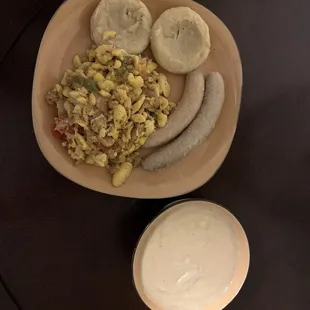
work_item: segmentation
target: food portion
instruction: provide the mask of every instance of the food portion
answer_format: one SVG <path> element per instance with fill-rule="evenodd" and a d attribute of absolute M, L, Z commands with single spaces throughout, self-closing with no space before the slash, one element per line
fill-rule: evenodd
<path fill-rule="evenodd" d="M 210 50 L 209 28 L 202 18 L 194 11 L 186 7 L 171 8 L 164 12 L 153 25 L 151 15 L 144 3 L 139 0 L 101 0 L 91 18 L 91 35 L 96 44 L 83 56 L 76 55 L 73 59 L 73 69 L 66 70 L 60 82 L 46 96 L 47 102 L 56 106 L 58 115 L 54 120 L 53 134 L 59 138 L 73 160 L 78 164 L 83 162 L 107 169 L 112 175 L 112 184 L 116 187 L 123 185 L 133 171 L 141 162 L 140 148 L 152 148 L 169 144 L 151 154 L 143 161 L 142 166 L 145 170 L 154 171 L 168 166 L 179 160 L 209 135 L 215 124 L 220 113 L 224 99 L 224 84 L 220 73 L 209 74 L 205 85 L 204 75 L 197 69 L 208 57 Z M 156 59 L 163 68 L 173 73 L 180 74 L 187 73 L 183 96 L 177 105 L 169 101 L 170 85 L 165 75 L 157 70 L 158 65 L 149 58 L 140 56 L 148 45 L 150 40 L 153 53 Z"/>
<path fill-rule="evenodd" d="M 169 118 L 169 121 L 166 126 L 162 128 L 157 130 L 150 136 L 146 142 L 143 147 L 148 148 L 157 147 L 169 142 L 176 137 L 192 122 L 199 110 L 201 106 L 204 94 L 204 85 L 205 83 L 203 74 L 196 70 L 187 74 L 185 86 L 183 95 L 174 112 Z"/>
<path fill-rule="evenodd" d="M 203 201 L 188 201 L 172 207 L 160 215 L 151 225 L 151 232 L 145 231 L 145 245 L 138 247 L 139 254 L 138 271 L 135 281 L 138 281 L 144 296 L 154 304 L 153 309 L 173 310 L 195 310 L 220 309 L 212 305 L 218 303 L 225 293 L 235 285 L 233 281 L 236 274 L 241 247 L 234 227 L 235 223 L 222 212 L 220 207 L 215 207 Z"/>
<path fill-rule="evenodd" d="M 208 75 L 206 79 L 205 96 L 201 108 L 199 112 L 193 121 L 185 131 L 171 143 L 148 156 L 142 163 L 143 169 L 153 171 L 169 166 L 178 161 L 188 154 L 191 150 L 197 146 L 208 137 L 214 127 L 222 108 L 225 96 L 224 85 L 223 79 L 220 73 L 215 72 Z"/>
<path fill-rule="evenodd" d="M 151 27 L 152 27 L 152 18 L 150 13 L 144 3 L 139 0 L 101 0 L 91 18 L 91 32 L 92 38 L 97 45 L 104 43 L 108 43 L 120 48 L 125 49 L 128 53 L 138 54 L 143 52 L 149 44 Z"/>
<path fill-rule="evenodd" d="M 60 82 L 54 89 L 46 94 L 47 103 L 56 104 L 58 115 L 55 119 L 54 134 L 62 140 L 62 145 L 68 149 L 68 153 L 76 163 L 84 162 L 89 164 L 107 168 L 113 176 L 112 180 L 113 186 L 121 186 L 129 176 L 133 168 L 140 164 L 140 157 L 138 151 L 156 129 L 165 126 L 169 115 L 175 105 L 167 100 L 170 93 L 170 86 L 165 75 L 156 71 L 157 65 L 150 59 L 128 53 L 122 49 L 116 48 L 111 45 L 100 45 L 88 50 L 86 56 L 81 57 L 77 54 L 73 59 L 74 70 L 67 70 Z"/>
<path fill-rule="evenodd" d="M 207 58 L 209 54 L 211 45 L 210 41 L 209 28 L 208 26 L 199 14 L 187 7 L 176 7 L 167 10 L 156 20 L 152 28 L 151 35 L 151 45 L 154 56 L 159 65 L 171 73 L 182 74 L 192 71 L 202 64 Z"/>

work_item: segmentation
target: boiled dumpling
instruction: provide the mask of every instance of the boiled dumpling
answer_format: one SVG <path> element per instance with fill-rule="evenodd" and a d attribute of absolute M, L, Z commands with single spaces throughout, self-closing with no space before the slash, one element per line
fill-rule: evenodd
<path fill-rule="evenodd" d="M 91 32 L 92 38 L 97 45 L 107 41 L 119 48 L 125 49 L 129 53 L 138 54 L 143 52 L 149 44 L 150 33 L 152 25 L 152 18 L 150 13 L 145 4 L 138 0 L 101 0 L 101 1 L 95 10 L 91 18 Z"/>
<path fill-rule="evenodd" d="M 154 57 L 161 67 L 172 73 L 179 74 L 183 74 L 192 71 L 201 65 L 207 58 L 209 54 L 211 45 L 210 42 L 209 27 L 201 17 L 199 14 L 187 7 L 176 7 L 167 10 L 157 19 L 152 28 L 151 35 L 151 45 Z"/>

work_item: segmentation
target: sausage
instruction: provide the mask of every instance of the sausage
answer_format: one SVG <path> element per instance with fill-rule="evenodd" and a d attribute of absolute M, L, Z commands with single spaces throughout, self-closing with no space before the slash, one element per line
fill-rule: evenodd
<path fill-rule="evenodd" d="M 214 127 L 219 116 L 223 105 L 225 95 L 223 78 L 219 72 L 209 74 L 206 80 L 206 85 L 205 96 L 203 100 L 203 103 L 199 112 L 194 120 L 186 130 L 177 138 L 174 141 L 148 156 L 143 162 L 142 165 L 145 170 L 154 171 L 168 166 L 178 161 L 188 154 L 191 150 L 197 146 L 208 137 Z"/>
<path fill-rule="evenodd" d="M 178 105 L 176 110 L 169 116 L 168 122 L 166 126 L 155 131 L 147 140 L 143 147 L 143 148 L 147 148 L 156 147 L 164 144 L 169 142 L 179 135 L 193 120 L 198 112 L 200 108 L 202 101 L 204 93 L 204 78 L 202 73 L 196 70 L 187 74 L 184 92 L 181 100 Z"/>

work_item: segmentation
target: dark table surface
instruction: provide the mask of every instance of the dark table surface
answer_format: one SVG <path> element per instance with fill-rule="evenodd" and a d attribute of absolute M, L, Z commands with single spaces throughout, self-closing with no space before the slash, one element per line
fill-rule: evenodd
<path fill-rule="evenodd" d="M 47 23 L 61 2 L 60 0 L 16 0 L 7 2 L 0 12 L 0 100 L 1 104 L 0 119 L 1 140 L 0 153 L 0 278 L 0 310 L 16 310 L 145 309 L 134 290 L 131 277 L 131 257 L 133 248 L 139 234 L 148 221 L 170 200 L 153 201 L 128 199 L 109 196 L 85 189 L 65 179 L 50 166 L 39 151 L 32 128 L 31 111 L 31 93 L 33 70 L 40 41 Z M 247 280 L 240 293 L 226 309 L 231 310 L 307 310 L 310 306 L 310 270 L 309 266 L 310 238 L 310 86 L 310 0 L 206 0 L 201 2 L 221 18 L 231 30 L 238 44 L 243 62 L 244 76 L 244 87 L 241 112 L 236 137 L 226 160 L 214 178 L 204 186 L 187 196 L 205 198 L 226 206 L 239 218 L 248 236 L 251 249 L 251 265 Z"/>

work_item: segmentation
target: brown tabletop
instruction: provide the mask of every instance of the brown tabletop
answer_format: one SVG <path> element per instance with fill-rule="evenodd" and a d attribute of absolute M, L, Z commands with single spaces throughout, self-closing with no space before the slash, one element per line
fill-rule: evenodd
<path fill-rule="evenodd" d="M 34 66 L 41 37 L 50 18 L 60 4 L 61 0 L 16 0 L 7 2 L 0 14 L 0 100 L 1 104 L 0 119 L 1 133 L 0 160 L 0 271 L 0 310 L 28 310 L 146 309 L 135 292 L 131 276 L 131 257 L 134 246 L 140 233 L 148 222 L 169 200 L 152 201 L 128 199 L 109 196 L 87 190 L 67 180 L 56 172 L 46 161 L 39 150 L 33 133 L 31 115 L 31 89 Z M 240 119 L 234 143 L 224 164 L 210 182 L 188 196 L 209 199 L 225 206 L 237 216 L 244 227 L 249 239 L 251 250 L 251 265 L 247 280 L 240 293 L 226 309 L 231 310 L 308 310 L 310 302 L 310 270 L 309 266 L 310 238 L 310 127 L 309 123 L 310 113 L 310 0 L 235 0 L 206 0 L 201 2 L 221 18 L 231 30 L 239 46 L 244 68 L 244 87 Z"/>

